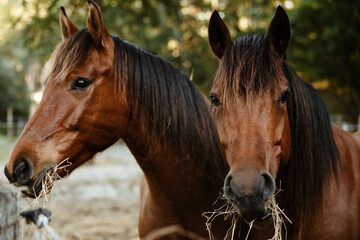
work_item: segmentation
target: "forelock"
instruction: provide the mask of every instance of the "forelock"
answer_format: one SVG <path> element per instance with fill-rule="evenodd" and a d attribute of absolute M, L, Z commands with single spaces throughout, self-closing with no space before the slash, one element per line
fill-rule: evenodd
<path fill-rule="evenodd" d="M 51 79 L 53 79 L 56 81 L 60 81 L 64 79 L 77 65 L 87 59 L 91 52 L 91 48 L 92 40 L 90 35 L 87 29 L 82 29 L 65 41 L 61 42 L 56 48 L 52 54 L 50 58 L 46 63 L 42 71 L 41 80 L 44 84 Z"/>
<path fill-rule="evenodd" d="M 245 36 L 237 39 L 227 48 L 220 62 L 220 65 L 216 75 L 215 85 L 220 89 L 220 94 L 222 98 L 222 102 L 226 104 L 226 103 L 230 98 L 235 99 L 245 95 L 247 100 L 247 102 L 252 101 L 270 88 L 271 89 L 275 88 L 279 81 L 279 74 L 281 74 L 281 70 L 278 65 L 278 61 L 277 57 L 270 48 L 267 37 L 265 36 Z"/>

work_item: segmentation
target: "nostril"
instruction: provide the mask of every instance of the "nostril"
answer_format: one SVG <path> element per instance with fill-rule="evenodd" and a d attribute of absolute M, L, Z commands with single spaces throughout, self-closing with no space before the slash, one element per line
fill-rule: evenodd
<path fill-rule="evenodd" d="M 11 184 L 12 183 L 14 182 L 14 179 L 10 174 L 8 169 L 5 165 L 4 172 L 5 175 Z"/>
<path fill-rule="evenodd" d="M 275 181 L 274 179 L 270 174 L 266 172 L 267 173 L 263 173 L 262 176 L 264 179 L 263 197 L 264 201 L 268 201 L 267 200 L 274 195 L 275 191 Z"/>
<path fill-rule="evenodd" d="M 225 180 L 225 185 L 226 187 L 230 187 L 230 181 L 232 180 L 232 176 L 230 175 L 228 175 Z"/>
<path fill-rule="evenodd" d="M 224 189 L 224 194 L 227 199 L 231 201 L 235 200 L 232 198 L 234 198 L 234 194 L 231 187 L 230 183 L 232 179 L 232 176 L 230 175 L 228 175 L 225 180 Z"/>
<path fill-rule="evenodd" d="M 19 162 L 15 167 L 13 174 L 13 179 L 14 181 L 19 183 L 20 184 L 25 184 L 30 180 L 32 173 L 32 168 L 29 162 L 24 158 L 19 161 Z"/>

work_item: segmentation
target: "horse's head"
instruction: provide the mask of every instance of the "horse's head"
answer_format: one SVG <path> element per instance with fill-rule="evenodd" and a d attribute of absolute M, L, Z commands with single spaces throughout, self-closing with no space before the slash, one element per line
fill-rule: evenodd
<path fill-rule="evenodd" d="M 60 23 L 63 40 L 57 47 L 44 69 L 42 74 L 45 88 L 42 100 L 37 110 L 25 128 L 12 151 L 5 169 L 5 173 L 10 182 L 20 185 L 28 186 L 29 194 L 33 196 L 33 189 L 37 195 L 41 189 L 41 182 L 47 171 L 60 164 L 66 158 L 72 164 L 64 168 L 59 168 L 58 175 L 64 176 L 86 161 L 92 158 L 94 154 L 105 149 L 116 141 L 125 129 L 127 111 L 124 98 L 116 92 L 117 87 L 114 78 L 114 43 L 103 22 L 100 8 L 93 2 L 89 0 L 89 13 L 87 21 L 87 29 L 80 30 L 70 21 L 62 7 L 60 13 Z"/>
<path fill-rule="evenodd" d="M 232 43 L 228 29 L 217 13 L 213 13 L 209 26 L 209 38 L 211 46 L 215 54 L 220 60 L 220 65 L 216 75 L 210 97 L 215 107 L 216 122 L 221 142 L 230 166 L 230 171 L 225 179 L 224 192 L 227 199 L 231 201 L 243 219 L 249 222 L 255 220 L 254 225 L 260 227 L 267 225 L 270 218 L 269 200 L 275 193 L 276 189 L 275 180 L 280 167 L 287 164 L 290 157 L 291 143 L 290 128 L 287 109 L 287 103 L 290 92 L 287 80 L 282 70 L 283 59 L 290 39 L 290 26 L 288 17 L 282 8 L 278 7 L 275 15 L 271 22 L 266 36 L 244 36 Z"/>

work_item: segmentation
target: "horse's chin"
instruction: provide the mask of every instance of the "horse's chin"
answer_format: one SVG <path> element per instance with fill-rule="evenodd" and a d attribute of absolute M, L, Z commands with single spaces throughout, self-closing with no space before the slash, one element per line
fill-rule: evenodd
<path fill-rule="evenodd" d="M 273 221 L 272 216 L 272 214 L 270 213 L 260 219 L 256 219 L 253 224 L 253 226 L 257 229 L 262 230 L 266 229 Z"/>
<path fill-rule="evenodd" d="M 38 197 L 44 194 L 50 194 L 50 193 L 52 189 L 52 183 L 47 183 L 46 175 L 47 173 L 51 173 L 55 166 L 55 165 L 52 164 L 42 170 L 39 174 L 36 179 L 33 180 L 28 184 L 26 189 L 21 191 L 23 197 L 37 198 Z M 45 188 L 45 189 L 42 188 L 46 187 Z"/>
<path fill-rule="evenodd" d="M 247 219 L 244 215 L 243 217 L 239 208 L 236 204 L 232 203 L 233 207 L 235 210 L 241 217 L 246 223 L 250 225 L 250 224 L 257 229 L 262 230 L 266 229 L 273 221 L 272 216 L 272 211 L 268 208 L 266 211 L 266 215 L 259 217 L 254 220 L 251 220 Z"/>

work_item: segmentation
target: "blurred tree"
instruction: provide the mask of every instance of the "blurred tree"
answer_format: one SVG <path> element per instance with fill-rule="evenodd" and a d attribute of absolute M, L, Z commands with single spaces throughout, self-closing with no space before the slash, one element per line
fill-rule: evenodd
<path fill-rule="evenodd" d="M 209 92 L 213 77 L 218 61 L 212 53 L 207 40 L 207 29 L 208 21 L 214 8 L 220 10 L 228 23 L 234 37 L 238 35 L 238 31 L 243 35 L 246 31 L 260 28 L 265 29 L 269 18 L 274 10 L 274 1 L 264 1 L 260 0 L 254 1 L 247 0 L 242 2 L 205 0 L 201 1 L 191 0 L 128 0 L 124 1 L 106 0 L 99 0 L 102 10 L 105 22 L 110 33 L 115 34 L 145 49 L 159 54 L 189 75 L 193 72 L 193 80 L 205 93 Z M 68 0 L 60 1 L 34 0 L 16 0 L 12 7 L 17 11 L 11 22 L 14 34 L 8 34 L 10 40 L 9 44 L 15 44 L 17 49 L 20 44 L 23 50 L 21 56 L 17 55 L 18 58 L 23 60 L 25 65 L 37 61 L 43 64 L 61 38 L 58 20 L 60 5 L 64 6 L 69 16 L 80 28 L 86 27 L 87 5 L 86 1 L 78 0 L 72 1 Z M 238 21 L 242 17 L 242 26 Z M 244 22 L 248 21 L 248 26 L 244 26 Z"/>
<path fill-rule="evenodd" d="M 356 81 L 360 71 L 359 64 L 359 3 L 355 1 L 321 0 L 244 0 L 238 1 L 208 0 L 97 0 L 101 6 L 105 23 L 110 33 L 114 34 L 145 49 L 158 54 L 189 75 L 193 75 L 192 80 L 208 95 L 218 63 L 209 46 L 207 36 L 208 21 L 213 10 L 217 9 L 229 27 L 233 39 L 246 34 L 265 34 L 269 23 L 274 14 L 276 6 L 281 4 L 293 10 L 289 11 L 293 29 L 293 33 L 288 60 L 305 80 L 310 80 L 321 93 L 327 102 L 331 113 L 346 113 L 353 119 L 359 111 L 359 85 Z M 35 63 L 43 65 L 61 39 L 58 17 L 60 6 L 64 6 L 69 17 L 81 28 L 85 27 L 88 8 L 87 0 L 63 0 L 59 1 L 37 0 L 2 0 L 0 19 L 2 26 L 0 33 L 0 54 L 9 58 L 14 66 L 19 62 L 24 66 L 21 74 L 25 75 L 25 70 Z"/>
<path fill-rule="evenodd" d="M 15 115 L 20 116 L 25 116 L 28 114 L 30 101 L 29 96 L 27 89 L 26 83 L 22 79 L 22 74 L 15 68 L 13 68 L 13 65 L 9 63 L 6 59 L 2 58 L 0 61 L 0 121 L 5 122 L 6 120 L 6 116 L 7 108 L 11 107 L 13 110 Z M 21 68 L 21 65 L 18 65 L 18 68 Z"/>
<path fill-rule="evenodd" d="M 295 10 L 291 13 L 292 33 L 292 40 L 289 53 L 289 61 L 294 65 L 295 69 L 300 70 L 304 79 L 309 80 L 320 92 L 325 99 L 332 114 L 345 114 L 346 120 L 350 120 L 356 123 L 360 110 L 360 1 L 356 0 L 348 0 L 344 1 L 336 0 L 303 0 Z"/>

